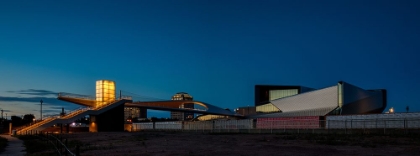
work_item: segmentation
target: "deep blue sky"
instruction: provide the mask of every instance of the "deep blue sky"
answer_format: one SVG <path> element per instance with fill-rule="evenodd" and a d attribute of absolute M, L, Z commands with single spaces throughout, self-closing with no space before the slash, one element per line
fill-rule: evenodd
<path fill-rule="evenodd" d="M 388 107 L 394 107 L 397 111 L 405 111 L 405 106 L 410 105 L 410 111 L 420 111 L 420 101 L 418 97 L 420 85 L 419 53 L 420 47 L 420 1 L 386 0 L 301 1 L 295 0 L 269 1 L 217 1 L 213 0 L 185 1 L 176 0 L 168 1 L 84 1 L 80 0 L 72 1 L 23 1 L 0 1 L 0 108 L 17 115 L 39 112 L 38 99 L 44 98 L 47 104 L 45 109 L 55 113 L 62 105 L 71 110 L 79 106 L 54 100 L 54 93 L 60 91 L 83 94 L 95 95 L 95 80 L 108 79 L 116 81 L 118 89 L 142 95 L 165 99 L 169 99 L 175 93 L 181 91 L 188 92 L 197 100 L 232 109 L 241 106 L 253 105 L 255 84 L 291 85 L 301 85 L 314 88 L 321 88 L 331 86 L 342 80 L 365 89 L 384 88 L 388 90 Z"/>

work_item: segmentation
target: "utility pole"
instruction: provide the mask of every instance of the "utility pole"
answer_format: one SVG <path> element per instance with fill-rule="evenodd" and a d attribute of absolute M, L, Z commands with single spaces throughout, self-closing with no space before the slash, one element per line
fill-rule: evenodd
<path fill-rule="evenodd" d="M 40 108 L 40 119 L 42 122 L 42 106 L 43 100 L 41 98 L 40 103 L 41 104 L 40 106 L 41 110 Z"/>

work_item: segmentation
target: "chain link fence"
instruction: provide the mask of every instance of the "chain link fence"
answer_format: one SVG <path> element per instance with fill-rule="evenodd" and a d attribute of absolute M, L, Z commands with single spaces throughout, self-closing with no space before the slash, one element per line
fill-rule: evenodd
<path fill-rule="evenodd" d="M 224 120 L 206 121 L 184 122 L 179 121 L 177 122 L 157 122 L 137 123 L 133 123 L 125 130 L 130 131 L 180 131 L 226 133 L 282 133 L 286 132 L 303 133 L 328 133 L 332 132 L 343 133 L 352 133 L 359 132 L 368 133 L 372 132 L 381 133 L 402 132 L 416 131 L 420 130 L 420 119 L 386 119 L 364 120 L 320 120 L 316 119 L 292 120 L 260 120 L 247 119 L 243 120 Z"/>

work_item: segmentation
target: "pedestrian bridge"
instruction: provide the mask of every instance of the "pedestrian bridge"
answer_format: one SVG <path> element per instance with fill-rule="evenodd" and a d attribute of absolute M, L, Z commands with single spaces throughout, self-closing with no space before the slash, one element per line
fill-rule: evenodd
<path fill-rule="evenodd" d="M 18 131 L 19 134 L 27 133 L 29 131 L 41 131 L 56 124 L 68 124 L 87 115 L 90 116 L 89 132 L 108 131 L 124 131 L 124 107 L 137 107 L 145 109 L 162 110 L 170 111 L 187 112 L 202 114 L 206 114 L 230 116 L 242 116 L 233 112 L 201 101 L 185 100 L 146 100 L 142 99 L 134 102 L 131 96 L 123 96 L 121 89 L 120 92 L 119 97 L 116 97 L 115 90 L 115 82 L 110 80 L 98 80 L 96 83 L 96 96 L 94 97 L 77 94 L 65 93 L 63 92 L 58 94 L 58 99 L 64 101 L 84 106 L 84 108 L 73 111 L 65 115 L 57 116 L 52 116 L 32 125 L 19 130 Z M 184 104 L 192 104 L 197 105 L 200 107 L 190 108 L 184 108 Z M 145 97 L 140 95 L 138 96 Z M 196 109 L 201 108 L 203 109 Z"/>
<path fill-rule="evenodd" d="M 139 101 L 133 102 L 131 97 L 127 96 L 120 96 L 119 100 L 120 99 L 125 99 L 126 101 L 123 106 L 132 107 L 136 107 L 155 110 L 177 111 L 182 112 L 187 112 L 203 114 L 223 115 L 228 116 L 242 116 L 231 111 L 200 101 L 188 101 L 178 100 L 176 101 L 172 100 L 150 101 Z M 76 104 L 89 107 L 95 107 L 98 101 L 93 98 L 88 96 L 84 96 L 76 94 L 62 93 L 58 93 L 58 99 L 64 101 L 70 102 Z M 183 104 L 194 104 L 200 106 L 205 109 L 199 109 L 183 108 Z"/>

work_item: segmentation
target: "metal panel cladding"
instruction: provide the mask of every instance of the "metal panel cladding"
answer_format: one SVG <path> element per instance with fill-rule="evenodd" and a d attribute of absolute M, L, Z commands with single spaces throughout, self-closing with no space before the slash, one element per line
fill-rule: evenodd
<path fill-rule="evenodd" d="M 275 105 L 277 107 L 284 112 L 288 112 L 310 110 L 314 110 L 322 108 L 334 108 L 338 107 L 338 92 L 337 94 L 338 89 L 337 86 L 333 86 L 326 88 L 322 89 L 308 92 L 292 96 L 271 101 L 271 103 Z"/>

